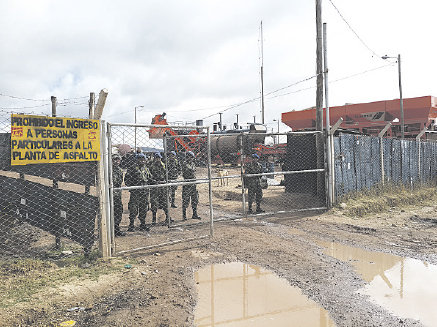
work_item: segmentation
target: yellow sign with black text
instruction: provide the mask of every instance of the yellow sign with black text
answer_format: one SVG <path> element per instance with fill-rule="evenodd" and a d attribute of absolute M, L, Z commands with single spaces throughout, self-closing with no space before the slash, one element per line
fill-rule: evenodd
<path fill-rule="evenodd" d="M 28 115 L 11 114 L 11 165 L 24 165 L 31 164 L 75 162 L 96 161 L 100 160 L 100 121 L 98 120 Z"/>

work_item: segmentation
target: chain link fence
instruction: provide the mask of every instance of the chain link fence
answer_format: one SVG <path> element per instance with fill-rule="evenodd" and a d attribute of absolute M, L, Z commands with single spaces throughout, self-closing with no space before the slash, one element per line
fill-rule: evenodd
<path fill-rule="evenodd" d="M 171 126 L 108 124 L 109 146 L 112 159 L 110 163 L 111 203 L 111 218 L 115 239 L 115 253 L 119 254 L 196 239 L 209 237 L 213 232 L 211 189 L 211 171 L 208 132 L 207 128 L 192 126 Z"/>
<path fill-rule="evenodd" d="M 1 256 L 10 257 L 41 257 L 61 255 L 88 254 L 96 247 L 96 241 L 98 237 L 98 229 L 96 223 L 96 218 L 99 214 L 99 202 L 96 189 L 96 162 L 56 163 L 21 165 L 11 165 L 11 113 L 2 112 L 0 116 L 0 182 L 2 193 L 0 200 L 0 242 Z M 56 145 L 69 147 L 68 141 L 60 140 L 56 137 L 47 141 L 19 141 L 13 146 L 26 154 L 34 153 L 38 150 L 52 149 Z M 29 119 L 42 118 L 40 129 L 52 130 L 51 126 L 44 126 L 44 116 L 33 116 Z"/>
<path fill-rule="evenodd" d="M 244 133 L 233 131 L 211 136 L 211 150 L 214 176 L 213 189 L 213 199 L 214 215 L 217 220 L 236 219 L 253 215 L 271 215 L 279 213 L 287 213 L 299 211 L 325 209 L 326 203 L 324 177 L 325 172 L 323 160 L 324 147 L 321 133 L 262 133 L 255 129 Z"/>

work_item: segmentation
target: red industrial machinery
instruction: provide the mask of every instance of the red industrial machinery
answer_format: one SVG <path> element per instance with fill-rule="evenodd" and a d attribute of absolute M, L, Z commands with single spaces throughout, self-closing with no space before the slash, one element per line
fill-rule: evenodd
<path fill-rule="evenodd" d="M 266 127 L 258 124 L 251 124 L 248 129 L 229 130 L 211 133 L 211 152 L 213 160 L 220 163 L 238 163 L 242 145 L 245 154 L 256 153 L 261 157 L 274 156 L 279 157 L 285 155 L 286 151 L 286 144 L 265 145 L 265 139 Z M 153 127 L 148 130 L 150 139 L 162 139 L 165 134 L 178 137 L 173 138 L 169 138 L 167 144 L 169 151 L 193 151 L 199 158 L 206 156 L 206 149 L 205 138 L 199 137 L 198 129 L 188 130 L 181 127 L 180 129 L 168 127 L 165 113 L 153 116 L 152 125 L 162 125 L 162 127 Z M 243 132 L 247 135 L 242 138 Z"/>
<path fill-rule="evenodd" d="M 347 104 L 343 106 L 330 107 L 330 118 L 331 124 L 335 123 L 340 117 L 344 119 L 340 127 L 346 130 L 350 130 L 369 135 L 376 135 L 391 121 L 392 126 L 387 133 L 388 136 L 400 136 L 400 103 L 399 99 L 355 104 Z M 437 97 L 425 96 L 423 97 L 403 99 L 405 133 L 405 137 L 415 137 L 425 126 L 434 129 L 437 119 Z M 292 128 L 293 131 L 306 130 L 312 130 L 315 128 L 316 114 L 316 109 L 313 108 L 304 110 L 282 113 L 282 122 Z"/>
<path fill-rule="evenodd" d="M 192 151 L 197 154 L 201 152 L 203 145 L 202 138 L 195 136 L 199 135 L 199 131 L 195 129 L 187 131 L 186 129 L 176 130 L 172 128 L 168 127 L 151 127 L 148 132 L 151 139 L 162 139 L 165 134 L 173 136 L 179 136 L 168 140 L 171 145 L 171 150 L 180 151 Z M 169 126 L 165 117 L 166 113 L 155 115 L 152 119 L 152 125 L 158 125 Z"/>

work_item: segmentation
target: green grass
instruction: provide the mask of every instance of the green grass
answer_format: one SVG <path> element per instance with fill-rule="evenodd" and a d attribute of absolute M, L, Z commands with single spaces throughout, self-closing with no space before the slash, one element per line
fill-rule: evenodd
<path fill-rule="evenodd" d="M 83 256 L 72 256 L 56 260 L 36 259 L 12 259 L 0 260 L 0 308 L 6 308 L 21 302 L 26 302 L 30 300 L 33 295 L 45 288 L 52 287 L 79 279 L 86 279 L 97 280 L 100 276 L 123 270 L 124 263 L 107 261 L 97 259 L 97 254 L 93 253 L 88 259 Z"/>

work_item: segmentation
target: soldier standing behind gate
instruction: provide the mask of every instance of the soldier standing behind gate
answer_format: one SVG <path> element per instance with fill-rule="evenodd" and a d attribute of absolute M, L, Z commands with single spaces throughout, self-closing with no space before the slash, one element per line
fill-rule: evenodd
<path fill-rule="evenodd" d="M 245 178 L 245 183 L 248 189 L 248 213 L 253 213 L 252 208 L 252 204 L 255 199 L 256 202 L 256 213 L 264 213 L 260 206 L 262 200 L 263 194 L 261 184 L 261 176 L 254 176 Z M 258 161 L 260 157 L 256 154 L 252 154 L 252 161 L 248 163 L 245 167 L 245 174 L 259 174 L 264 172 L 262 166 Z"/>
<path fill-rule="evenodd" d="M 170 218 L 169 215 L 167 197 L 166 187 L 159 187 L 155 188 L 152 188 L 150 194 L 151 204 L 151 208 L 153 216 L 152 220 L 152 224 L 156 224 L 156 216 L 158 208 L 160 208 L 164 210 L 166 217 L 167 224 Z M 150 165 L 150 170 L 152 182 L 154 184 L 165 184 L 166 178 L 166 170 L 165 165 L 162 161 L 162 155 L 157 151 L 154 155 L 154 159 Z"/>
<path fill-rule="evenodd" d="M 122 193 L 119 189 L 113 192 L 114 217 L 114 228 L 115 236 L 124 236 L 125 234 L 123 231 L 122 233 L 119 226 L 122 219 L 123 208 L 122 199 Z M 121 157 L 117 154 L 112 155 L 112 171 L 113 187 L 118 188 L 122 186 L 123 180 L 123 172 L 120 166 L 121 162 Z"/>
<path fill-rule="evenodd" d="M 183 185 L 182 190 L 182 202 L 183 216 L 183 220 L 186 220 L 186 209 L 187 209 L 191 198 L 191 204 L 193 212 L 192 219 L 202 219 L 197 215 L 198 196 L 198 192 L 195 184 L 191 184 L 187 185 Z M 182 175 L 185 180 L 196 180 L 195 174 L 196 170 L 195 161 L 194 163 L 195 156 L 193 152 L 189 151 L 186 155 L 186 159 L 182 167 Z"/>
<path fill-rule="evenodd" d="M 136 217 L 138 216 L 140 223 L 140 230 L 148 231 L 149 229 L 145 223 L 148 208 L 149 198 L 149 189 L 136 189 L 134 190 L 130 190 L 130 198 L 128 206 L 129 210 L 129 216 L 130 222 L 129 226 L 128 231 L 134 231 L 134 222 Z M 144 154 L 140 153 L 136 155 L 136 165 L 132 166 L 128 170 L 125 177 L 125 184 L 128 186 L 137 186 L 144 185 L 148 184 L 150 177 L 150 173 L 146 166 L 146 158 Z"/>
<path fill-rule="evenodd" d="M 176 157 L 176 152 L 172 150 L 169 154 L 167 161 L 168 161 L 168 178 L 170 181 L 174 181 L 177 179 L 181 172 L 181 167 Z M 178 186 L 172 186 L 170 187 L 169 198 L 172 208 L 177 208 L 176 204 L 175 203 L 175 194 L 177 187 Z"/>

